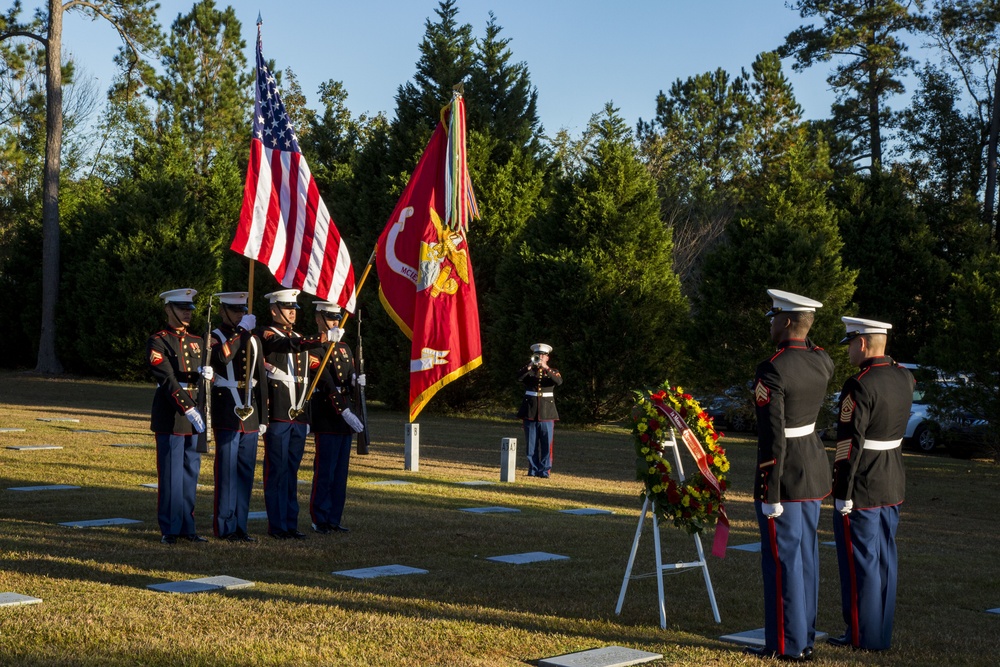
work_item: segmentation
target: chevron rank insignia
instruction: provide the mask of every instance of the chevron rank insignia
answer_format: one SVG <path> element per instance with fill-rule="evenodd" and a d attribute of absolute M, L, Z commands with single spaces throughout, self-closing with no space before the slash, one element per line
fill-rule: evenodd
<path fill-rule="evenodd" d="M 756 404 L 761 407 L 769 404 L 770 400 L 770 389 L 759 379 L 754 390 Z"/>
<path fill-rule="evenodd" d="M 840 412 L 839 421 L 844 423 L 848 423 L 852 421 L 854 411 L 856 406 L 851 395 L 847 394 L 842 400 Z"/>
<path fill-rule="evenodd" d="M 150 354 L 150 364 L 155 366 L 161 363 L 164 359 L 163 355 L 157 350 L 152 350 Z"/>

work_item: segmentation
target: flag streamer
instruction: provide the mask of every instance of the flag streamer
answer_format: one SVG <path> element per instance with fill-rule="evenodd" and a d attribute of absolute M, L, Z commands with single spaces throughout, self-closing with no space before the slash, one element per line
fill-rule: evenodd
<path fill-rule="evenodd" d="M 471 260 L 466 235 L 470 219 L 479 217 L 467 167 L 464 101 L 457 92 L 450 105 L 443 110 L 441 119 L 379 239 L 376 256 L 380 299 L 390 316 L 411 340 L 409 414 L 411 422 L 442 387 L 481 365 L 482 361 L 478 307 Z"/>

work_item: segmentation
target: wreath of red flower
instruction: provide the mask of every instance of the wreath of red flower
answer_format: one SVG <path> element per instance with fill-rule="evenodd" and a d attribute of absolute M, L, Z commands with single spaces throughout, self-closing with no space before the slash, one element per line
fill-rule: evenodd
<path fill-rule="evenodd" d="M 652 499 L 656 515 L 693 535 L 715 524 L 725 501 L 726 479 L 730 466 L 724 450 L 718 443 L 724 435 L 714 429 L 712 420 L 693 397 L 681 388 L 665 382 L 658 391 L 635 391 L 636 401 L 632 413 L 634 425 L 633 430 L 637 459 L 636 465 L 637 479 L 643 482 L 645 487 L 641 497 Z M 696 437 L 706 455 L 705 459 L 708 469 L 718 482 L 717 486 L 712 484 L 697 470 L 681 483 L 673 477 L 672 465 L 665 457 L 674 455 L 665 445 L 670 439 L 672 426 L 658 405 L 672 407 L 680 415 Z"/>

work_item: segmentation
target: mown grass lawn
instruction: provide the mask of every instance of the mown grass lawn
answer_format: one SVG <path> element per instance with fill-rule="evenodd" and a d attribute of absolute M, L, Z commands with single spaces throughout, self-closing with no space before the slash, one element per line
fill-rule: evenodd
<path fill-rule="evenodd" d="M 147 415 L 153 387 L 0 373 L 0 428 L 26 428 L 24 433 L 0 433 L 0 590 L 44 599 L 39 605 L 0 608 L 0 665 L 521 665 L 565 653 L 618 644 L 665 655 L 659 665 L 758 665 L 717 637 L 762 626 L 759 555 L 735 551 L 709 564 L 723 623 L 715 624 L 701 575 L 693 571 L 665 578 L 668 629 L 659 629 L 655 577 L 631 581 L 621 617 L 613 614 L 640 508 L 630 436 L 625 429 L 584 430 L 557 427 L 553 478 L 526 478 L 522 461 L 516 483 L 499 484 L 500 441 L 504 436 L 522 439 L 518 422 L 421 416 L 420 471 L 403 471 L 403 414 L 372 411 L 373 453 L 352 458 L 345 522 L 350 534 L 312 535 L 305 541 L 275 541 L 264 536 L 264 521 L 250 523 L 260 542 L 160 545 L 154 491 L 140 486 L 157 480 Z M 908 490 L 899 533 L 900 579 L 894 649 L 882 654 L 857 653 L 820 645 L 814 665 L 994 665 L 1000 663 L 1000 616 L 985 611 L 1000 607 L 1000 541 L 997 524 L 1000 470 L 987 463 L 907 454 Z M 756 541 L 750 494 L 755 442 L 738 434 L 725 440 L 732 463 L 729 506 L 732 545 Z M 835 551 L 821 546 L 820 631 L 842 632 Z M 147 584 L 226 574 L 255 582 L 254 588 L 187 595 L 153 592 Z M 359 580 L 332 575 L 333 571 L 391 564 L 427 569 L 428 574 Z M 204 456 L 196 517 L 201 533 L 211 534 L 212 455 Z M 662 529 L 665 562 L 692 559 L 691 539 L 668 526 Z M 516 565 L 491 562 L 486 557 L 539 550 L 567 556 L 569 560 Z M 142 524 L 73 530 L 59 522 L 112 517 L 139 519 Z M 635 572 L 653 570 L 653 540 L 646 526 Z M 515 507 L 520 513 L 477 515 L 458 510 L 489 505 Z M 80 490 L 17 492 L 10 487 L 73 484 Z M 308 528 L 308 486 L 300 487 L 300 529 Z M 586 507 L 610 510 L 612 515 L 574 516 L 557 510 Z M 832 541 L 831 507 L 824 507 L 821 541 Z M 15 451 L 6 447 L 19 444 L 53 444 L 59 450 Z M 313 457 L 310 441 L 299 479 L 309 479 Z M 262 489 L 256 489 L 250 510 L 263 510 Z M 473 479 L 498 482 L 487 486 L 461 485 Z M 53 417 L 74 417 L 79 423 L 37 420 Z M 404 480 L 407 485 L 374 485 L 381 480 Z"/>

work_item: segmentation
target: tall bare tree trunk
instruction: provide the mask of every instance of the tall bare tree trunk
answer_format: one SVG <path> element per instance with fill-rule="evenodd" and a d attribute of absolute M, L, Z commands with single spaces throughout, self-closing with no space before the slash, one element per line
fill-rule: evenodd
<path fill-rule="evenodd" d="M 869 101 L 868 112 L 870 128 L 870 145 L 872 173 L 881 169 L 882 155 L 882 150 L 880 120 L 880 107 L 878 87 L 878 73 L 874 65 L 869 62 L 869 82 L 868 93 Z"/>
<path fill-rule="evenodd" d="M 60 277 L 60 244 L 59 185 L 61 162 L 62 118 L 61 39 L 63 11 L 60 0 L 48 0 L 49 22 L 46 50 L 46 143 L 43 188 L 42 223 L 43 240 L 42 259 L 41 325 L 36 372 L 59 375 L 63 370 L 56 353 L 55 319 Z"/>
<path fill-rule="evenodd" d="M 984 196 L 983 223 L 993 228 L 994 238 L 1000 244 L 1000 225 L 995 225 L 995 216 L 994 212 L 997 184 L 998 140 L 1000 142 L 1000 72 L 995 80 L 991 113 L 990 133 L 987 149 L 987 169 Z"/>

